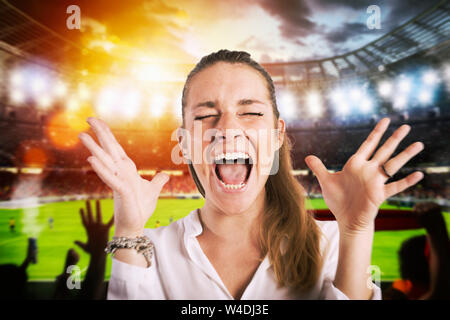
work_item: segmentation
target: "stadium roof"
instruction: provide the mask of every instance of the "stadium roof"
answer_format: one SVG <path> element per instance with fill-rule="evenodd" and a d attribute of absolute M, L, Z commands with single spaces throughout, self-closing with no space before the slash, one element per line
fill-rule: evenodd
<path fill-rule="evenodd" d="M 450 29 L 449 18 L 450 4 L 448 0 L 443 0 L 436 5 L 376 40 L 356 50 L 338 56 L 317 60 L 284 62 L 263 64 L 274 77 L 275 82 L 284 84 L 292 82 L 311 83 L 335 80 L 345 77 L 366 74 L 378 70 L 383 67 L 423 51 L 438 47 L 448 51 Z M 84 59 L 94 59 L 99 63 L 109 64 L 114 60 L 125 58 L 110 56 L 106 53 L 93 50 L 71 41 L 50 29 L 18 9 L 6 0 L 0 0 L 0 49 L 14 55 L 46 64 L 51 63 L 59 72 L 68 73 L 73 72 L 66 61 L 70 57 L 71 65 L 76 65 L 77 61 Z M 193 66 L 184 65 L 188 69 Z M 102 59 L 98 59 L 100 54 Z"/>

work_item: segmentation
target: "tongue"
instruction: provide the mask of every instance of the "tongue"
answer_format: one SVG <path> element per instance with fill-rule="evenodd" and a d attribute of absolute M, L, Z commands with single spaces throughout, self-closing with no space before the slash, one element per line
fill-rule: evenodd
<path fill-rule="evenodd" d="M 239 185 L 239 184 L 244 182 L 247 174 L 247 166 L 244 164 L 217 164 L 217 168 L 220 174 L 221 180 L 227 184 L 232 184 Z"/>

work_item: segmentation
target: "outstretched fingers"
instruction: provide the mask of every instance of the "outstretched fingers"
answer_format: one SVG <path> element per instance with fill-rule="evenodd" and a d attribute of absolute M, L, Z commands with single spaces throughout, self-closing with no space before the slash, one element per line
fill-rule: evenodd
<path fill-rule="evenodd" d="M 96 221 L 98 224 L 102 224 L 102 216 L 101 211 L 100 202 L 97 198 L 96 203 Z"/>
<path fill-rule="evenodd" d="M 121 145 L 119 144 L 106 123 L 100 119 L 92 117 L 88 117 L 87 121 L 91 126 L 99 140 L 100 143 L 104 150 L 109 153 L 114 160 L 118 160 L 127 156 Z"/>
<path fill-rule="evenodd" d="M 90 202 L 89 200 L 86 200 L 87 219 L 88 223 L 91 224 L 94 222 L 92 211 L 91 207 Z"/>
<path fill-rule="evenodd" d="M 116 174 L 117 172 L 116 170 L 114 173 L 109 170 L 104 166 L 100 160 L 99 160 L 94 156 L 90 156 L 87 160 L 91 165 L 94 170 L 102 181 L 106 184 L 112 189 L 118 192 L 122 192 L 122 184 L 120 180 Z"/>
<path fill-rule="evenodd" d="M 424 144 L 421 142 L 415 142 L 396 156 L 385 163 L 384 166 L 385 170 L 391 175 L 393 175 L 397 172 L 410 160 L 424 149 Z"/>
<path fill-rule="evenodd" d="M 83 226 L 86 227 L 88 223 L 84 213 L 84 211 L 81 207 L 79 211 L 80 215 L 80 216 L 82 223 Z"/>
<path fill-rule="evenodd" d="M 373 157 L 373 160 L 381 164 L 385 163 L 394 152 L 400 143 L 407 135 L 410 131 L 411 127 L 408 125 L 403 125 L 397 129 L 387 140 L 378 150 Z"/>
<path fill-rule="evenodd" d="M 366 159 L 367 161 L 375 150 L 380 141 L 382 136 L 389 126 L 390 120 L 389 118 L 384 118 L 380 120 L 373 130 L 362 144 L 356 153 Z"/>
<path fill-rule="evenodd" d="M 114 171 L 116 166 L 116 165 L 111 157 L 110 153 L 105 152 L 105 150 L 99 146 L 89 134 L 83 132 L 79 134 L 79 138 L 85 146 L 91 153 L 94 156 L 102 162 L 109 170 Z"/>
<path fill-rule="evenodd" d="M 401 192 L 414 185 L 421 180 L 424 176 L 422 172 L 418 171 L 415 172 L 410 174 L 406 177 L 402 179 L 385 185 L 385 192 L 386 198 L 392 197 L 393 196 Z"/>

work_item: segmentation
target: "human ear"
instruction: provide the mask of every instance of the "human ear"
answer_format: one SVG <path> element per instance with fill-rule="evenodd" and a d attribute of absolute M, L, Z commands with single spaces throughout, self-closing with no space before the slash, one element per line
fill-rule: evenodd
<path fill-rule="evenodd" d="M 283 119 L 279 118 L 277 121 L 277 126 L 276 133 L 277 133 L 276 137 L 277 141 L 277 145 L 276 150 L 279 150 L 283 144 L 284 143 L 284 139 L 286 127 L 285 126 L 285 122 Z"/>
<path fill-rule="evenodd" d="M 180 127 L 178 128 L 177 129 L 177 139 L 179 147 L 182 152 L 183 158 L 186 158 L 184 159 L 188 160 L 190 159 L 189 152 L 189 132 L 185 129 Z"/>

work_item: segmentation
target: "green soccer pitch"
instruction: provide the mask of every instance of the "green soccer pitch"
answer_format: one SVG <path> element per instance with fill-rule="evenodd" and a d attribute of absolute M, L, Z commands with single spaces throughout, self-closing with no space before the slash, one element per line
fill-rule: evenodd
<path fill-rule="evenodd" d="M 85 201 L 70 201 L 46 204 L 34 208 L 16 209 L 0 209 L 0 264 L 12 263 L 19 264 L 24 260 L 28 243 L 27 237 L 33 236 L 37 238 L 38 250 L 38 264 L 30 264 L 28 271 L 29 280 L 52 280 L 63 271 L 67 250 L 74 247 L 80 255 L 79 265 L 84 276 L 90 257 L 74 244 L 74 240 L 86 241 L 86 234 L 79 215 L 79 208 L 85 207 Z M 418 230 L 396 231 L 379 231 L 375 233 L 372 264 L 379 266 L 382 273 L 381 281 L 391 281 L 399 278 L 397 252 L 403 240 L 416 235 L 425 234 L 423 228 Z M 169 224 L 169 219 L 172 215 L 174 221 L 183 217 L 193 210 L 203 205 L 203 199 L 160 199 L 154 214 L 147 223 L 147 228 L 154 228 L 158 219 L 162 227 Z M 103 220 L 107 221 L 111 216 L 113 211 L 113 201 L 110 199 L 101 201 Z M 322 199 L 308 200 L 308 207 L 318 209 L 327 207 Z M 16 232 L 10 232 L 8 221 L 13 217 L 16 221 Z M 111 260 L 108 256 L 106 278 L 109 279 L 111 264 Z M 448 228 L 450 231 L 450 214 L 444 213 Z M 48 222 L 49 217 L 53 217 L 54 223 L 53 229 L 50 229 Z M 381 208 L 396 208 L 384 204 Z M 91 202 L 94 211 L 95 204 Z"/>

